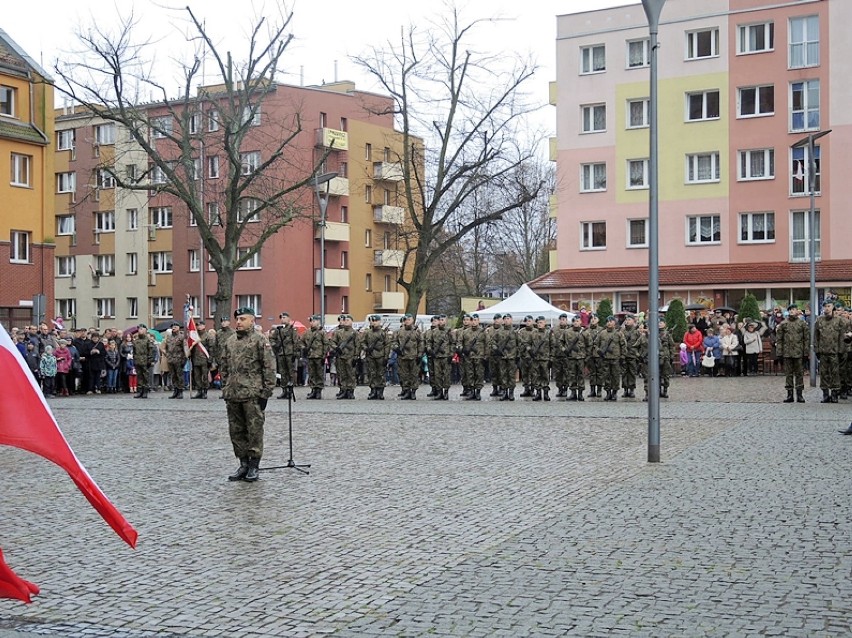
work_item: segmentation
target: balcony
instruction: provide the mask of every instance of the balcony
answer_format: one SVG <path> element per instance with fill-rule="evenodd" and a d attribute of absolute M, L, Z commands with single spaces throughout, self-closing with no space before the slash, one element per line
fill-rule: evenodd
<path fill-rule="evenodd" d="M 348 132 L 329 128 L 318 128 L 316 131 L 316 146 L 324 148 L 331 148 L 336 151 L 348 151 Z"/>
<path fill-rule="evenodd" d="M 326 288 L 342 288 L 349 287 L 350 283 L 350 271 L 347 269 L 337 269 L 325 268 L 325 279 L 324 284 Z M 321 269 L 315 269 L 315 285 L 321 285 Z"/>
<path fill-rule="evenodd" d="M 338 176 L 332 179 L 328 183 L 328 195 L 333 196 L 349 196 L 350 192 L 350 187 L 348 178 Z"/>
<path fill-rule="evenodd" d="M 403 173 L 401 163 L 397 162 L 373 162 L 374 174 L 374 179 L 378 180 L 396 182 L 402 181 L 403 177 Z"/>
<path fill-rule="evenodd" d="M 405 294 L 402 292 L 374 292 L 374 310 L 379 311 L 384 311 L 392 313 L 402 313 L 405 308 Z"/>
<path fill-rule="evenodd" d="M 374 205 L 373 209 L 375 222 L 382 223 L 400 225 L 404 224 L 405 213 L 405 209 L 401 207 L 388 205 Z"/>
<path fill-rule="evenodd" d="M 325 231 L 325 241 L 346 242 L 350 242 L 350 225 L 346 223 L 334 222 L 327 221 Z M 315 239 L 319 239 L 321 236 L 321 229 L 318 225 L 315 229 Z"/>
<path fill-rule="evenodd" d="M 404 252 L 400 250 L 386 249 L 385 250 L 375 251 L 374 265 L 378 267 L 402 268 L 404 257 Z"/>

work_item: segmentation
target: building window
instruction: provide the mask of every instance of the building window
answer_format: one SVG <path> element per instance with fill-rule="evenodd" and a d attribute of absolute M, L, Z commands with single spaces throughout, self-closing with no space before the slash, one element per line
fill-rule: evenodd
<path fill-rule="evenodd" d="M 607 183 L 606 170 L 606 163 L 596 163 L 592 164 L 581 164 L 581 192 L 594 192 L 605 191 Z"/>
<path fill-rule="evenodd" d="M 586 250 L 601 250 L 606 248 L 606 222 L 581 222 L 581 249 Z"/>
<path fill-rule="evenodd" d="M 257 252 L 247 259 L 246 263 L 239 267 L 239 270 L 257 270 L 261 268 L 261 263 L 260 252 Z M 241 259 L 250 252 L 251 248 L 238 248 L 237 255 L 238 259 Z"/>
<path fill-rule="evenodd" d="M 0 85 L 0 116 L 16 117 L 16 88 L 7 86 Z"/>
<path fill-rule="evenodd" d="M 257 210 L 260 205 L 260 201 L 254 198 L 244 198 L 239 201 L 236 218 L 238 222 L 242 223 L 244 220 L 250 223 L 260 221 L 260 216 Z"/>
<path fill-rule="evenodd" d="M 97 181 L 100 189 L 111 189 L 115 188 L 115 177 L 112 170 L 107 169 L 97 169 Z"/>
<path fill-rule="evenodd" d="M 68 129 L 66 130 L 57 131 L 57 150 L 72 150 L 75 146 L 75 129 Z"/>
<path fill-rule="evenodd" d="M 810 210 L 794 211 L 791 214 L 791 261 L 795 262 L 810 261 Z M 814 241 L 815 245 L 814 260 L 821 260 L 821 244 L 820 211 L 816 210 L 814 216 L 815 226 Z"/>
<path fill-rule="evenodd" d="M 241 153 L 241 175 L 249 175 L 256 172 L 260 166 L 261 160 L 259 151 Z"/>
<path fill-rule="evenodd" d="M 712 28 L 695 31 L 687 32 L 686 37 L 686 60 L 694 60 L 719 56 L 719 28 Z"/>
<path fill-rule="evenodd" d="M 365 277 L 365 291 L 370 292 L 372 291 L 372 275 L 371 273 L 367 273 Z"/>
<path fill-rule="evenodd" d="M 135 207 L 126 209 L 127 225 L 127 231 L 134 231 L 138 229 L 138 211 Z"/>
<path fill-rule="evenodd" d="M 173 218 L 172 207 L 152 207 L 150 210 L 151 225 L 160 228 L 173 228 Z"/>
<path fill-rule="evenodd" d="M 742 181 L 753 180 L 761 180 L 772 179 L 775 177 L 774 166 L 774 149 L 758 149 L 754 150 L 738 151 L 739 161 L 739 166 L 738 179 Z"/>
<path fill-rule="evenodd" d="M 717 244 L 721 243 L 721 236 L 720 215 L 705 215 L 701 216 L 687 216 L 687 244 L 692 245 Z"/>
<path fill-rule="evenodd" d="M 105 211 L 101 212 L 95 213 L 95 230 L 100 233 L 113 232 L 115 231 L 115 216 L 114 211 Z"/>
<path fill-rule="evenodd" d="M 214 296 L 207 296 L 208 313 L 208 317 L 212 317 L 215 315 L 217 307 L 217 303 Z"/>
<path fill-rule="evenodd" d="M 364 246 L 370 248 L 372 247 L 372 230 L 370 229 L 366 229 L 365 232 Z"/>
<path fill-rule="evenodd" d="M 581 48 L 581 65 L 580 74 L 587 74 L 604 72 L 606 69 L 606 52 L 605 45 L 595 45 Z"/>
<path fill-rule="evenodd" d="M 152 166 L 150 174 L 151 176 L 149 181 L 153 184 L 164 184 L 168 181 L 165 173 L 163 169 L 159 166 L 154 165 L 156 166 Z"/>
<path fill-rule="evenodd" d="M 138 254 L 134 252 L 126 254 L 127 260 L 127 275 L 136 275 L 138 272 Z"/>
<path fill-rule="evenodd" d="M 348 206 L 341 206 L 340 209 L 340 222 L 345 224 L 348 223 Z"/>
<path fill-rule="evenodd" d="M 348 131 L 348 121 L 346 117 L 341 117 L 340 120 L 340 130 L 343 131 Z"/>
<path fill-rule="evenodd" d="M 199 115 L 196 113 L 194 113 L 189 116 L 188 122 L 189 134 L 194 135 L 198 133 L 199 125 Z"/>
<path fill-rule="evenodd" d="M 799 68 L 816 66 L 820 65 L 820 58 L 819 47 L 820 43 L 819 30 L 819 16 L 789 18 L 789 68 Z"/>
<path fill-rule="evenodd" d="M 319 127 L 321 128 L 325 128 L 327 124 L 327 114 L 324 112 L 320 112 L 319 117 Z"/>
<path fill-rule="evenodd" d="M 200 272 L 200 255 L 198 249 L 192 249 L 188 251 L 188 256 L 189 272 Z"/>
<path fill-rule="evenodd" d="M 649 99 L 644 98 L 639 100 L 629 100 L 627 103 L 627 128 L 644 128 L 649 126 Z"/>
<path fill-rule="evenodd" d="M 209 132 L 214 132 L 219 130 L 219 112 L 215 109 L 210 109 L 207 114 L 207 128 Z"/>
<path fill-rule="evenodd" d="M 150 126 L 153 138 L 164 138 L 173 133 L 173 120 L 171 116 L 162 116 L 158 117 L 150 118 Z"/>
<path fill-rule="evenodd" d="M 151 311 L 152 317 L 159 318 L 171 318 L 173 315 L 173 301 L 171 297 L 153 297 L 151 300 Z"/>
<path fill-rule="evenodd" d="M 649 66 L 650 61 L 649 54 L 649 39 L 645 39 L 629 41 L 627 43 L 627 68 L 639 68 Z"/>
<path fill-rule="evenodd" d="M 138 180 L 138 169 L 136 164 L 126 164 L 125 167 L 125 172 L 127 181 L 131 183 L 136 183 Z"/>
<path fill-rule="evenodd" d="M 791 150 L 791 157 L 792 161 L 791 170 L 791 195 L 810 195 L 810 186 L 808 178 L 809 168 L 809 155 L 807 147 L 798 147 Z M 820 146 L 815 145 L 814 150 L 814 193 L 819 194 L 821 190 L 821 159 Z"/>
<path fill-rule="evenodd" d="M 76 274 L 76 257 L 72 256 L 62 256 L 56 258 L 56 277 L 70 277 Z"/>
<path fill-rule="evenodd" d="M 686 97 L 687 107 L 687 113 L 686 117 L 687 121 L 698 121 L 716 119 L 720 118 L 720 102 L 718 90 L 693 93 L 688 93 Z"/>
<path fill-rule="evenodd" d="M 57 235 L 73 235 L 76 231 L 76 219 L 75 215 L 57 215 Z"/>
<path fill-rule="evenodd" d="M 208 223 L 210 226 L 219 225 L 221 226 L 222 224 L 219 212 L 219 206 L 218 202 L 211 202 L 207 204 L 207 213 Z"/>
<path fill-rule="evenodd" d="M 716 182 L 720 181 L 720 155 L 717 151 L 712 153 L 691 154 L 686 156 L 686 182 L 690 184 L 701 183 Z"/>
<path fill-rule="evenodd" d="M 791 92 L 790 96 L 791 116 L 790 131 L 794 132 L 812 130 L 818 130 L 820 126 L 820 80 L 808 80 L 804 81 L 791 83 Z"/>
<path fill-rule="evenodd" d="M 250 126 L 260 126 L 261 122 L 261 114 L 259 105 L 252 106 L 250 105 L 243 108 L 243 123 L 250 123 Z"/>
<path fill-rule="evenodd" d="M 115 276 L 115 257 L 111 254 L 95 255 L 96 271 L 97 276 Z"/>
<path fill-rule="evenodd" d="M 111 145 L 115 143 L 116 137 L 116 128 L 114 123 L 110 123 L 108 124 L 103 124 L 94 126 L 95 140 L 98 145 Z"/>
<path fill-rule="evenodd" d="M 134 297 L 130 297 L 126 299 L 127 303 L 127 318 L 133 319 L 138 318 L 138 298 Z"/>
<path fill-rule="evenodd" d="M 11 180 L 10 182 L 12 186 L 27 187 L 31 186 L 31 172 L 32 156 L 15 153 L 11 153 Z"/>
<path fill-rule="evenodd" d="M 220 169 L 219 156 L 215 155 L 207 157 L 208 173 L 208 177 L 214 179 L 219 178 L 220 174 Z"/>
<path fill-rule="evenodd" d="M 631 219 L 627 221 L 628 226 L 627 231 L 627 248 L 641 248 L 648 247 L 648 219 Z"/>
<path fill-rule="evenodd" d="M 373 203 L 372 202 L 372 186 L 368 184 L 369 185 L 365 185 L 365 202 L 369 204 Z"/>
<path fill-rule="evenodd" d="M 349 311 L 349 299 L 348 295 L 342 295 L 341 298 L 341 312 L 346 313 L 350 312 Z"/>
<path fill-rule="evenodd" d="M 73 172 L 63 172 L 61 173 L 57 173 L 57 193 L 73 193 L 76 189 L 76 174 Z"/>
<path fill-rule="evenodd" d="M 201 171 L 200 160 L 199 158 L 192 159 L 191 172 L 190 179 L 194 181 L 199 179 Z"/>
<path fill-rule="evenodd" d="M 76 316 L 76 299 L 56 299 L 56 315 L 68 319 Z"/>
<path fill-rule="evenodd" d="M 348 269 L 348 252 L 346 251 L 341 251 L 340 255 L 341 257 L 341 269 Z"/>
<path fill-rule="evenodd" d="M 115 317 L 115 298 L 95 298 L 96 306 L 96 312 L 99 318 L 105 319 L 110 317 L 110 319 Z"/>
<path fill-rule="evenodd" d="M 392 279 L 391 275 L 385 275 L 384 278 L 384 292 L 392 292 L 393 290 L 393 286 Z"/>
<path fill-rule="evenodd" d="M 775 219 L 774 212 L 740 213 L 740 243 L 772 243 L 775 239 Z"/>
<path fill-rule="evenodd" d="M 774 114 L 774 85 L 767 85 L 765 86 L 747 87 L 738 89 L 738 117 L 764 116 Z"/>
<path fill-rule="evenodd" d="M 151 267 L 152 271 L 159 274 L 165 274 L 172 273 L 173 271 L 172 253 L 167 251 L 160 251 L 150 253 Z"/>
<path fill-rule="evenodd" d="M 366 142 L 365 147 L 365 159 L 368 161 L 372 161 L 372 144 Z"/>
<path fill-rule="evenodd" d="M 606 104 L 598 104 L 596 105 L 587 105 L 581 107 L 582 121 L 582 132 L 587 133 L 594 133 L 606 131 Z"/>
<path fill-rule="evenodd" d="M 633 159 L 627 161 L 627 189 L 645 189 L 649 188 L 649 159 Z"/>
<path fill-rule="evenodd" d="M 766 22 L 757 24 L 743 25 L 738 26 L 738 54 L 746 54 L 766 52 L 774 49 L 774 22 Z"/>
<path fill-rule="evenodd" d="M 236 307 L 245 307 L 252 308 L 259 317 L 262 313 L 261 300 L 261 295 L 257 294 L 250 294 L 246 295 L 236 295 Z"/>

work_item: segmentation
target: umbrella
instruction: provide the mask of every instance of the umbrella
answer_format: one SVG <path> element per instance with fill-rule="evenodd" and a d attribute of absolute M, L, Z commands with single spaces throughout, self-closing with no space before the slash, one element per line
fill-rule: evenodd
<path fill-rule="evenodd" d="M 153 330 L 160 332 L 164 332 L 165 331 L 170 330 L 172 323 L 177 323 L 182 329 L 183 324 L 172 319 L 161 321 L 154 326 Z"/>
<path fill-rule="evenodd" d="M 306 332 L 307 328 L 304 324 L 297 320 L 292 322 L 293 327 L 294 327 L 299 335 L 302 335 Z"/>
<path fill-rule="evenodd" d="M 122 338 L 129 334 L 134 336 L 138 331 L 138 326 L 134 325 L 125 329 L 122 334 Z M 149 331 L 148 335 L 149 334 L 153 335 L 155 341 L 159 342 L 163 342 L 163 335 L 156 331 Z"/>
<path fill-rule="evenodd" d="M 685 306 L 685 310 L 688 311 L 700 311 L 709 309 L 705 305 L 697 303 L 693 303 Z"/>
<path fill-rule="evenodd" d="M 731 307 L 723 306 L 718 307 L 714 308 L 714 311 L 718 311 L 724 313 L 730 313 L 735 314 L 739 311 Z"/>

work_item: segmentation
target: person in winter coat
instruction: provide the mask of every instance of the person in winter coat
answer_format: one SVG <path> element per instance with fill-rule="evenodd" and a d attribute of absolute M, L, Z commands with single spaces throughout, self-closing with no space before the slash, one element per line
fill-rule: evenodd
<path fill-rule="evenodd" d="M 122 360 L 114 342 L 111 341 L 107 343 L 105 355 L 106 381 L 106 393 L 117 393 L 119 373 Z"/>
<path fill-rule="evenodd" d="M 703 340 L 704 352 L 704 356 L 710 355 L 714 357 L 715 363 L 713 368 L 706 368 L 708 375 L 716 377 L 721 367 L 721 363 L 722 359 L 720 338 L 717 336 L 712 328 L 708 328 L 706 335 Z"/>
<path fill-rule="evenodd" d="M 750 321 L 746 326 L 743 336 L 744 354 L 745 358 L 744 375 L 753 374 L 757 374 L 758 355 L 762 352 L 763 346 L 761 336 L 757 329 L 758 325 L 755 321 Z"/>
<path fill-rule="evenodd" d="M 734 376 L 737 370 L 739 361 L 738 356 L 739 340 L 736 334 L 732 331 L 730 327 L 725 327 L 721 338 L 722 354 L 724 361 L 726 376 Z"/>
<path fill-rule="evenodd" d="M 57 372 L 57 362 L 51 345 L 45 345 L 44 352 L 41 356 L 39 365 L 40 373 L 42 380 L 42 385 L 43 393 L 46 398 L 50 398 L 55 396 L 55 383 Z"/>
<path fill-rule="evenodd" d="M 683 340 L 687 347 L 687 373 L 689 377 L 699 377 L 699 372 L 700 360 L 703 353 L 703 335 L 692 323 L 684 335 Z"/>
<path fill-rule="evenodd" d="M 105 354 L 106 346 L 101 341 L 97 333 L 92 333 L 90 337 L 93 343 L 88 353 L 87 360 L 88 360 L 89 380 L 87 394 L 95 393 L 100 394 L 106 375 L 106 369 Z"/>
<path fill-rule="evenodd" d="M 71 393 L 69 392 L 73 387 L 73 382 L 72 369 L 73 357 L 65 339 L 58 340 L 58 346 L 54 353 L 57 363 L 57 384 L 56 389 L 59 396 L 67 397 Z"/>

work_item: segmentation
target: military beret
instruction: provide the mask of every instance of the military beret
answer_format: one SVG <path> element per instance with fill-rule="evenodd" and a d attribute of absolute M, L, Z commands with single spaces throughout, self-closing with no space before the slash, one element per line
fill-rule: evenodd
<path fill-rule="evenodd" d="M 790 304 L 787 308 L 788 311 L 795 309 L 798 309 L 798 305 L 796 304 Z"/>
<path fill-rule="evenodd" d="M 506 312 L 503 316 L 503 319 L 511 319 L 513 318 L 511 314 L 507 313 Z"/>
<path fill-rule="evenodd" d="M 616 317 L 612 315 L 611 315 L 606 318 L 606 320 L 607 322 L 612 321 L 616 321 Z"/>
<path fill-rule="evenodd" d="M 830 300 L 825 300 L 822 305 L 824 306 L 829 305 L 834 305 L 835 303 L 834 301 Z"/>
<path fill-rule="evenodd" d="M 413 319 L 413 318 L 412 314 L 408 313 L 406 313 L 403 317 L 403 319 Z"/>
<path fill-rule="evenodd" d="M 235 318 L 241 315 L 247 315 L 256 316 L 255 310 L 249 307 L 246 306 L 238 308 L 234 311 L 234 318 Z"/>
<path fill-rule="evenodd" d="M 345 319 L 345 314 L 342 313 L 338 315 L 337 320 L 340 321 L 344 319 Z"/>
<path fill-rule="evenodd" d="M 380 321 L 381 319 L 380 315 L 374 314 L 373 314 L 368 317 L 369 321 Z"/>
<path fill-rule="evenodd" d="M 146 325 L 147 324 L 141 323 L 136 327 L 139 329 L 146 329 L 147 331 L 147 327 Z"/>
<path fill-rule="evenodd" d="M 289 317 L 290 316 L 288 312 L 282 312 L 281 314 L 280 312 L 279 318 Z"/>
<path fill-rule="evenodd" d="M 170 327 L 180 327 L 180 323 L 173 321 L 172 323 L 171 321 Z"/>
<path fill-rule="evenodd" d="M 309 317 L 309 321 L 320 321 L 321 319 L 319 315 L 312 315 Z"/>
<path fill-rule="evenodd" d="M 447 315 L 442 313 L 438 316 L 442 319 L 447 319 Z"/>
<path fill-rule="evenodd" d="M 581 315 L 575 315 L 572 319 L 572 321 L 576 322 L 578 321 L 582 321 L 582 318 L 579 316 Z"/>
<path fill-rule="evenodd" d="M 546 319 L 544 316 L 540 315 L 536 318 L 536 321 L 546 321 Z"/>
<path fill-rule="evenodd" d="M 436 321 L 440 319 L 440 315 L 434 315 L 431 317 L 431 321 Z"/>
<path fill-rule="evenodd" d="M 502 319 L 502 315 L 498 313 L 495 313 L 493 317 L 493 319 Z"/>
<path fill-rule="evenodd" d="M 479 319 L 479 317 L 478 313 L 472 313 L 470 316 L 471 319 Z"/>
<path fill-rule="evenodd" d="M 527 315 L 524 317 L 524 321 L 533 320 L 533 319 L 532 315 Z"/>
<path fill-rule="evenodd" d="M 568 317 L 567 313 L 562 313 L 559 315 L 559 319 L 568 318 Z"/>
<path fill-rule="evenodd" d="M 203 319 L 199 319 L 196 323 L 197 327 L 198 326 L 206 325 L 205 320 Z"/>

